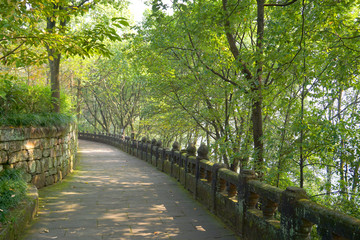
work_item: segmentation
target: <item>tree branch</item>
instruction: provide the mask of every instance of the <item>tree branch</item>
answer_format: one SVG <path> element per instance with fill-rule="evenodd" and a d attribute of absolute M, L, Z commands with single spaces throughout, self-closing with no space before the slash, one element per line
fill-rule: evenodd
<path fill-rule="evenodd" d="M 297 2 L 297 0 L 293 0 L 290 2 L 288 1 L 282 4 L 264 4 L 264 6 L 279 6 L 283 7 L 288 6 L 296 2 Z"/>

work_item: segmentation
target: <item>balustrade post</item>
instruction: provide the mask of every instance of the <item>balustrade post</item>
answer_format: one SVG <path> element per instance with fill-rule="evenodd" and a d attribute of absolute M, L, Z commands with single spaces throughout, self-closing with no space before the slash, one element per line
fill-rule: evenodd
<path fill-rule="evenodd" d="M 189 172 L 188 171 L 188 160 L 190 156 L 196 156 L 196 148 L 194 144 L 190 143 L 189 143 L 187 148 L 186 151 L 187 152 L 185 160 L 184 167 L 185 173 Z"/>
<path fill-rule="evenodd" d="M 150 152 L 150 164 L 152 164 L 152 159 L 155 154 L 154 153 L 154 148 L 156 148 L 157 139 L 156 141 L 156 139 L 152 139 L 151 143 Z"/>
<path fill-rule="evenodd" d="M 240 173 L 238 177 L 239 177 L 238 192 L 238 206 L 240 218 L 239 219 L 239 232 L 246 236 L 246 232 L 245 224 L 246 214 L 247 210 L 255 208 L 259 198 L 259 195 L 255 193 L 249 191 L 248 181 L 253 180 L 259 180 L 257 179 L 255 171 L 246 169 L 242 169 Z"/>
<path fill-rule="evenodd" d="M 208 147 L 203 143 L 202 142 L 197 152 L 198 154 L 196 164 L 195 174 L 196 176 L 196 181 L 198 181 L 198 179 L 205 176 L 205 173 L 204 176 L 201 176 L 200 169 L 200 161 L 203 160 L 208 160 Z"/>
<path fill-rule="evenodd" d="M 141 140 L 141 154 L 140 152 L 141 156 L 140 158 L 143 160 L 145 160 L 144 157 L 144 153 L 145 155 L 144 150 L 146 153 L 145 145 L 146 147 L 146 137 L 143 137 Z"/>
<path fill-rule="evenodd" d="M 210 210 L 213 212 L 215 212 L 216 204 L 216 198 L 217 188 L 218 172 L 220 168 L 225 168 L 227 167 L 223 164 L 222 164 L 217 163 L 212 166 L 212 175 L 211 190 L 211 203 Z"/>
<path fill-rule="evenodd" d="M 297 205 L 300 199 L 308 199 L 308 197 L 305 190 L 301 188 L 295 187 L 287 187 L 287 189 L 283 192 L 281 196 L 281 200 L 279 206 L 279 210 L 281 214 L 281 218 L 280 222 L 281 226 L 281 231 L 283 235 L 283 239 L 287 239 L 302 240 L 310 239 L 310 234 L 312 227 L 312 223 L 303 219 L 297 215 Z"/>
<path fill-rule="evenodd" d="M 156 144 L 155 155 L 155 164 L 156 168 L 158 165 L 158 161 L 160 157 L 160 152 L 159 152 L 162 145 L 162 144 L 161 140 L 158 140 Z"/>
<path fill-rule="evenodd" d="M 175 151 L 180 151 L 180 146 L 178 142 L 176 141 L 175 141 L 172 146 L 171 155 L 170 160 L 171 158 L 170 164 L 171 162 L 171 167 L 170 176 L 173 176 L 173 170 Z"/>

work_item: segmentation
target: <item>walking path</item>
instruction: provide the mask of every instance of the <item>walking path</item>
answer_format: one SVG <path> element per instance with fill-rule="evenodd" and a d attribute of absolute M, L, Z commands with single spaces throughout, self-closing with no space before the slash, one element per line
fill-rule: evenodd
<path fill-rule="evenodd" d="M 24 240 L 63 239 L 69 240 L 116 239 L 175 239 L 188 240 L 215 239 L 228 240 L 237 239 L 234 233 L 229 230 L 217 219 L 192 198 L 189 193 L 185 190 L 173 179 L 145 162 L 120 151 L 112 146 L 81 140 L 79 153 L 81 158 L 79 171 L 67 178 L 62 182 L 40 190 L 40 207 L 38 217 L 35 223 L 29 230 Z"/>

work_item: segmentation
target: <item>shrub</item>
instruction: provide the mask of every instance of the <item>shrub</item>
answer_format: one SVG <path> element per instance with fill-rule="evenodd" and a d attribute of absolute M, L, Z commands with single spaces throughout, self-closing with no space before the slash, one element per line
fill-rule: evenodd
<path fill-rule="evenodd" d="M 43 126 L 64 125 L 74 120 L 71 116 L 72 110 L 72 105 L 70 97 L 65 94 L 61 93 L 60 104 L 62 114 L 56 113 L 52 113 L 51 92 L 50 87 L 38 85 L 39 86 L 30 86 L 9 75 L 5 75 L 0 77 L 0 126 L 11 126 L 15 127 L 24 126 Z"/>
<path fill-rule="evenodd" d="M 4 224 L 10 220 L 6 216 L 10 209 L 18 205 L 26 196 L 27 185 L 22 177 L 22 173 L 20 170 L 10 169 L 6 169 L 0 173 L 0 223 Z"/>
<path fill-rule="evenodd" d="M 44 113 L 52 111 L 51 90 L 49 86 L 35 85 L 37 86 L 28 85 L 23 82 L 17 80 L 16 78 L 9 75 L 5 75 L 0 78 L 0 115 L 18 114 L 37 113 Z M 61 112 L 66 113 L 70 113 L 72 105 L 71 100 L 69 96 L 63 93 L 61 93 L 60 103 L 61 107 Z"/>
<path fill-rule="evenodd" d="M 9 114 L 5 116 L 0 117 L 0 126 L 23 127 L 27 127 L 31 126 L 36 127 L 61 126 L 67 125 L 67 124 L 74 121 L 74 117 L 70 115 L 61 114 L 57 113 L 41 113 L 39 114 Z"/>

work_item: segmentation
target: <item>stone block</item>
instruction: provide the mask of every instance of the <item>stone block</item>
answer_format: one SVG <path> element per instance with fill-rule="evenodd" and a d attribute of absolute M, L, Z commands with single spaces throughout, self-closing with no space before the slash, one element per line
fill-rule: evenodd
<path fill-rule="evenodd" d="M 41 161 L 41 163 L 42 171 L 45 172 L 49 170 L 49 166 L 50 158 L 43 158 Z"/>
<path fill-rule="evenodd" d="M 63 153 L 61 145 L 57 145 L 56 148 L 56 157 L 62 156 L 62 152 Z"/>
<path fill-rule="evenodd" d="M 6 164 L 8 162 L 8 158 L 7 153 L 6 151 L 1 151 L 0 149 L 0 164 Z"/>
<path fill-rule="evenodd" d="M 57 183 L 59 181 L 58 176 L 56 173 L 54 176 L 53 174 L 54 183 Z"/>
<path fill-rule="evenodd" d="M 44 149 L 42 153 L 43 157 L 47 158 L 48 157 L 51 155 L 51 150 L 49 149 Z"/>
<path fill-rule="evenodd" d="M 17 169 L 22 169 L 26 172 L 28 172 L 29 168 L 28 170 L 28 166 L 27 161 L 20 161 L 22 162 L 18 162 L 13 165 L 14 168 Z"/>
<path fill-rule="evenodd" d="M 28 152 L 25 150 L 20 150 L 22 151 L 15 152 L 10 154 L 9 159 L 9 163 L 11 164 L 19 162 L 28 160 Z"/>
<path fill-rule="evenodd" d="M 27 139 L 29 140 L 25 140 L 23 145 L 23 149 L 28 149 L 26 150 L 33 149 L 40 148 L 40 147 L 42 144 L 42 140 L 40 139 Z"/>
<path fill-rule="evenodd" d="M 56 157 L 52 159 L 53 161 L 53 165 L 56 169 L 59 165 L 59 159 L 60 158 Z"/>
<path fill-rule="evenodd" d="M 31 174 L 35 174 L 36 172 L 36 161 L 29 161 L 28 163 L 28 167 L 29 171 Z"/>
<path fill-rule="evenodd" d="M 58 181 L 61 181 L 63 179 L 62 174 L 63 173 L 59 170 L 58 169 L 57 175 Z"/>
<path fill-rule="evenodd" d="M 50 151 L 50 157 L 53 157 L 51 158 L 56 157 L 56 149 L 55 148 L 51 148 Z"/>
<path fill-rule="evenodd" d="M 36 174 L 40 174 L 42 171 L 42 164 L 40 160 L 39 160 L 34 161 L 36 162 Z"/>
<path fill-rule="evenodd" d="M 28 183 L 30 183 L 32 180 L 32 175 L 28 173 L 24 173 L 23 175 L 23 179 Z"/>
<path fill-rule="evenodd" d="M 42 158 L 43 154 L 43 153 L 41 149 L 29 149 L 28 152 L 29 156 L 29 160 L 38 160 Z"/>
<path fill-rule="evenodd" d="M 8 151 L 9 149 L 9 143 L 7 142 L 3 142 L 1 143 L 0 144 L 0 150 Z"/>
<path fill-rule="evenodd" d="M 4 129 L 0 129 L 0 142 L 18 141 L 23 140 L 29 137 L 29 134 L 26 128 L 2 128 Z"/>
<path fill-rule="evenodd" d="M 32 179 L 32 183 L 38 188 L 44 187 L 45 185 L 45 173 L 43 173 L 35 175 Z"/>
<path fill-rule="evenodd" d="M 8 143 L 9 145 L 9 151 L 12 152 L 17 152 L 22 150 L 24 149 L 23 145 L 24 147 L 24 141 L 12 141 Z"/>
<path fill-rule="evenodd" d="M 55 168 L 50 168 L 49 171 L 49 175 L 53 175 L 57 174 L 57 171 L 59 171 Z"/>
<path fill-rule="evenodd" d="M 32 128 L 34 127 L 28 129 L 30 129 L 30 136 L 29 138 L 33 139 L 37 139 L 44 138 L 46 135 L 46 128 Z"/>
<path fill-rule="evenodd" d="M 63 146 L 63 150 L 65 151 L 69 149 L 69 145 L 65 143 L 61 146 Z"/>
<path fill-rule="evenodd" d="M 44 149 L 48 149 L 52 147 L 51 146 L 50 140 L 51 142 L 50 138 L 45 138 L 41 139 L 41 145 Z"/>
<path fill-rule="evenodd" d="M 45 180 L 45 186 L 52 185 L 54 182 L 54 177 L 51 175 L 50 175 L 46 177 Z"/>

